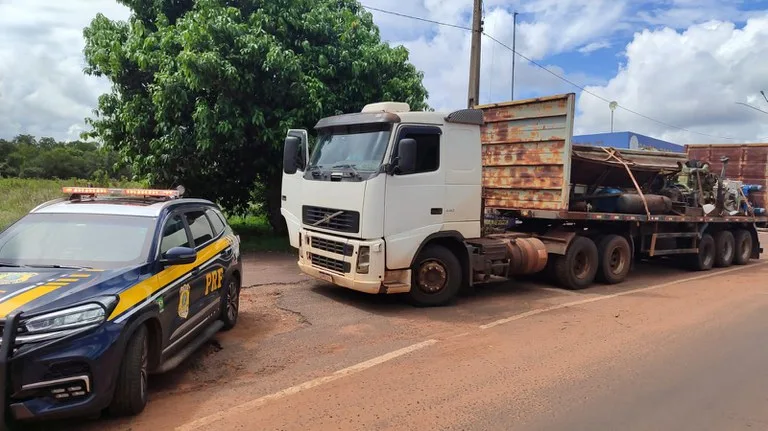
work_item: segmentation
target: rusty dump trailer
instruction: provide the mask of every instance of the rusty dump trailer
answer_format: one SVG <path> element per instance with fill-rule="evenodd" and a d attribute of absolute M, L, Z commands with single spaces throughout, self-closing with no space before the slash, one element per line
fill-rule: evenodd
<path fill-rule="evenodd" d="M 696 270 L 707 270 L 715 266 L 742 265 L 761 254 L 755 223 L 766 223 L 766 217 L 757 216 L 750 206 L 741 213 L 724 211 L 722 206 L 681 203 L 682 191 L 688 193 L 690 189 L 664 186 L 661 192 L 653 192 L 679 173 L 689 160 L 685 154 L 572 145 L 571 139 L 573 130 L 575 95 L 571 94 L 478 106 L 483 111 L 484 123 L 481 130 L 483 174 L 483 228 L 486 238 L 536 237 L 546 245 L 548 270 L 563 287 L 575 289 L 589 286 L 595 278 L 608 283 L 618 283 L 626 277 L 632 262 L 638 259 L 664 257 Z M 729 165 L 737 177 L 736 167 L 747 175 L 751 160 L 757 153 L 729 147 L 728 151 L 739 151 L 742 163 Z M 693 193 L 696 199 L 712 196 L 712 192 L 700 188 Z M 707 158 L 722 150 L 709 146 Z M 762 148 L 763 164 L 768 151 L 767 146 Z M 712 175 L 690 169 L 693 175 Z M 766 178 L 764 165 L 761 179 Z M 707 182 L 700 176 L 699 184 Z"/>

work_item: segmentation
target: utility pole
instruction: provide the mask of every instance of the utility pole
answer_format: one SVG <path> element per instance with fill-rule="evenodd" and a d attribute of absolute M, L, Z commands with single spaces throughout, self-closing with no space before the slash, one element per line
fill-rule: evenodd
<path fill-rule="evenodd" d="M 516 47 L 516 24 L 518 12 L 513 12 L 513 30 L 512 51 L 513 49 L 512 58 L 512 72 L 511 95 L 511 99 L 509 100 L 514 100 L 515 74 Z"/>
<path fill-rule="evenodd" d="M 482 19 L 482 0 L 474 0 L 472 27 L 471 52 L 470 59 L 469 87 L 468 90 L 468 108 L 472 108 L 479 104 L 481 53 Z"/>

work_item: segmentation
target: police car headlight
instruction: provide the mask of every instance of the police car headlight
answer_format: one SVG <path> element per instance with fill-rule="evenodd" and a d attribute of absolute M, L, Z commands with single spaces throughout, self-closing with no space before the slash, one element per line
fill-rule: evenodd
<path fill-rule="evenodd" d="M 22 324 L 25 329 L 24 335 L 69 330 L 103 323 L 106 318 L 106 310 L 101 304 L 91 303 L 41 315 L 25 320 Z"/>

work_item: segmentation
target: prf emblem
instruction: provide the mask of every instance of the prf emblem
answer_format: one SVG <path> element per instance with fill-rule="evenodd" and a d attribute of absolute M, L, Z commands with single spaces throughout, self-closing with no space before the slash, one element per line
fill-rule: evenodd
<path fill-rule="evenodd" d="M 34 277 L 38 275 L 38 273 L 24 272 L 8 272 L 4 273 L 0 273 L 0 285 L 6 285 L 17 284 L 26 282 Z"/>
<path fill-rule="evenodd" d="M 181 287 L 179 297 L 178 309 L 178 313 L 179 317 L 186 319 L 189 313 L 190 291 L 190 284 L 186 284 Z"/>

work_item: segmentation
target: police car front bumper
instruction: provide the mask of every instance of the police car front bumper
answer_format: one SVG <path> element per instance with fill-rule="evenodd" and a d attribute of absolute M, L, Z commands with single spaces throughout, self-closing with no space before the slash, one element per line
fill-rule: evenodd
<path fill-rule="evenodd" d="M 110 404 L 114 388 L 115 370 L 119 367 L 121 359 L 117 341 L 120 334 L 119 328 L 102 325 L 96 329 L 42 345 L 20 347 L 15 345 L 19 317 L 18 313 L 7 316 L 4 322 L 0 347 L 0 420 L 0 430 L 5 430 L 8 423 L 20 421 L 57 419 L 97 414 Z"/>

